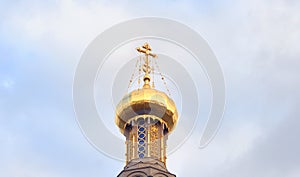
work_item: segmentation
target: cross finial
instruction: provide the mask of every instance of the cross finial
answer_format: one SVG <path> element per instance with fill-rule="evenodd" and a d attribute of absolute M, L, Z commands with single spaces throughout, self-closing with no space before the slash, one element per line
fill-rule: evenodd
<path fill-rule="evenodd" d="M 145 83 L 143 87 L 150 87 L 149 82 L 150 82 L 150 78 L 149 73 L 150 73 L 149 68 L 150 68 L 149 63 L 149 59 L 148 57 L 149 55 L 154 58 L 158 57 L 157 56 L 156 54 L 150 52 L 151 50 L 152 52 L 152 50 L 149 44 L 147 43 L 146 43 L 141 47 L 136 48 L 137 51 L 141 53 L 144 53 L 145 55 L 144 72 L 145 72 L 144 81 Z"/>

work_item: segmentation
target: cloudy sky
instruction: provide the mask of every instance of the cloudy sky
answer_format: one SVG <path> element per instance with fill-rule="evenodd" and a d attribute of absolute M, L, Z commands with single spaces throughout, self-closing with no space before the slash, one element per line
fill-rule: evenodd
<path fill-rule="evenodd" d="M 57 1 L 5 1 L 0 1 L 0 177 L 11 177 L 84 177 L 115 176 L 122 170 L 124 163 L 105 156 L 92 147 L 85 138 L 76 122 L 72 98 L 72 84 L 75 70 L 82 53 L 89 43 L 99 34 L 113 25 L 134 18 L 148 16 L 155 16 L 173 19 L 185 24 L 197 31 L 207 41 L 217 57 L 223 70 L 226 82 L 227 105 L 222 125 L 215 139 L 204 149 L 198 149 L 201 125 L 197 125 L 193 133 L 183 146 L 168 158 L 168 169 L 180 177 L 188 176 L 195 177 L 201 176 L 212 177 L 300 177 L 299 107 L 300 103 L 300 46 L 298 41 L 300 37 L 300 2 L 295 0 L 271 0 L 185 1 L 167 0 L 162 2 L 157 0 L 132 2 L 126 1 L 73 1 L 69 0 Z"/>

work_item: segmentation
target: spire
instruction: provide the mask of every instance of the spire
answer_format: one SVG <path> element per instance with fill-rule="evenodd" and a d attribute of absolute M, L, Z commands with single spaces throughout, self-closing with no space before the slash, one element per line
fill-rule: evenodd
<path fill-rule="evenodd" d="M 135 69 L 131 77 L 129 85 L 132 81 L 139 62 L 139 77 L 143 67 L 144 76 L 143 78 L 144 82 L 143 89 L 136 89 L 125 95 L 116 107 L 115 123 L 119 128 L 121 132 L 126 138 L 126 165 L 123 171 L 117 177 L 142 176 L 156 176 L 177 177 L 169 172 L 166 167 L 167 150 L 167 141 L 169 133 L 174 129 L 178 121 L 178 112 L 174 101 L 165 93 L 154 88 L 154 84 L 150 87 L 150 80 L 154 82 L 154 76 L 150 77 L 150 72 L 154 73 L 154 63 L 165 85 L 166 85 L 165 79 L 161 73 L 156 60 L 150 60 L 149 56 L 155 58 L 157 54 L 151 53 L 152 49 L 147 42 L 142 46 L 135 49 L 141 54 L 136 63 Z M 142 64 L 141 55 L 145 55 Z"/>
<path fill-rule="evenodd" d="M 143 80 L 144 80 L 144 84 L 143 88 L 149 88 L 151 87 L 150 84 L 151 77 L 150 76 L 151 68 L 149 62 L 149 56 L 154 57 L 152 58 L 156 58 L 158 56 L 155 54 L 150 52 L 152 51 L 152 50 L 149 44 L 147 43 L 146 43 L 141 47 L 136 48 L 136 50 L 140 53 L 144 53 L 145 55 L 145 61 L 143 65 L 143 70 L 145 73 Z"/>

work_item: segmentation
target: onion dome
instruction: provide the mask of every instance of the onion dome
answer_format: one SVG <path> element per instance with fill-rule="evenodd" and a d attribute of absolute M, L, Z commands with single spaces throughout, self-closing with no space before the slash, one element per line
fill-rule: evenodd
<path fill-rule="evenodd" d="M 165 93 L 155 89 L 149 88 L 144 88 L 140 89 L 137 89 L 126 95 L 123 98 L 117 106 L 116 111 L 116 117 L 115 121 L 121 132 L 124 132 L 127 123 L 141 115 L 151 115 L 156 118 L 160 121 L 164 122 L 168 129 L 168 132 L 172 131 L 176 124 L 178 120 L 178 115 L 176 107 L 174 101 L 169 97 Z"/>

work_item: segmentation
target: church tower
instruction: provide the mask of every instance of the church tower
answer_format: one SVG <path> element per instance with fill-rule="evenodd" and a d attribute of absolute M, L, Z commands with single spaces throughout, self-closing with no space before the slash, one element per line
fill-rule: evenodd
<path fill-rule="evenodd" d="M 154 75 L 151 81 L 150 75 L 154 73 L 154 62 L 158 64 L 154 61 L 157 56 L 151 52 L 151 47 L 147 43 L 137 49 L 138 52 L 144 56 L 139 59 L 140 66 L 137 68 L 141 74 L 142 69 L 144 73 L 143 79 L 144 83 L 142 87 L 135 90 L 125 95 L 117 106 L 115 121 L 122 134 L 126 137 L 126 165 L 117 177 L 175 177 L 175 175 L 169 172 L 166 167 L 166 146 L 168 135 L 174 128 L 178 120 L 178 115 L 175 103 L 167 94 L 154 88 Z M 162 79 L 165 84 L 164 77 L 162 78 Z M 152 67 L 150 66 L 152 62 Z"/>

